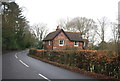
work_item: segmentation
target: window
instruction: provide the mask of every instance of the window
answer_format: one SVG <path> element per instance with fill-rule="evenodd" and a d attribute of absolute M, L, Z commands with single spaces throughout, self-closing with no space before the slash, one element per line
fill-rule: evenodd
<path fill-rule="evenodd" d="M 87 46 L 86 45 L 85 41 L 83 44 L 83 47 Z"/>
<path fill-rule="evenodd" d="M 64 44 L 64 40 L 59 40 L 59 46 L 63 46 Z"/>
<path fill-rule="evenodd" d="M 74 45 L 75 46 L 79 46 L 79 42 L 76 42 L 75 40 Z"/>
<path fill-rule="evenodd" d="M 50 46 L 50 42 L 49 40 L 49 44 Z"/>

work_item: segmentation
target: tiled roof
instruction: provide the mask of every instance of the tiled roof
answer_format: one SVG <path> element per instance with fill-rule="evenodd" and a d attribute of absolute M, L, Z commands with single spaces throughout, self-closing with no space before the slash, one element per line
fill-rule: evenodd
<path fill-rule="evenodd" d="M 82 35 L 81 37 L 80 33 L 72 32 L 66 32 L 62 29 L 58 30 L 57 30 L 53 32 L 49 33 L 43 41 L 47 41 L 52 40 L 61 32 L 63 32 L 67 37 L 70 41 L 88 41 L 86 39 L 82 39 Z"/>
<path fill-rule="evenodd" d="M 44 41 L 48 40 L 52 40 L 62 31 L 60 30 L 56 30 L 56 31 L 49 33 L 44 39 Z"/>
<path fill-rule="evenodd" d="M 82 35 L 81 37 L 80 33 L 72 32 L 65 32 L 71 41 L 82 41 Z"/>

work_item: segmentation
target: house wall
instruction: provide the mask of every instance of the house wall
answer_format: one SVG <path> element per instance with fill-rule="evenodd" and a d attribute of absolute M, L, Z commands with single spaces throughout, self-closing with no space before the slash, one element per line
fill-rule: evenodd
<path fill-rule="evenodd" d="M 78 47 L 74 47 L 74 42 L 69 41 L 69 40 L 63 32 L 60 32 L 62 33 L 58 33 L 60 34 L 56 36 L 53 41 L 53 49 L 68 49 L 73 48 L 82 49 L 82 47 L 83 43 L 81 42 L 79 42 L 79 46 Z M 59 46 L 59 40 L 64 40 L 64 46 Z"/>
<path fill-rule="evenodd" d="M 45 41 L 43 42 L 44 46 L 44 49 L 49 50 L 56 50 L 61 49 L 59 50 L 64 49 L 74 49 L 72 48 L 79 49 L 83 49 L 83 43 L 81 42 L 79 42 L 79 46 L 74 46 L 74 42 L 69 41 L 69 40 L 63 32 L 60 33 L 55 37 L 53 41 L 50 41 L 50 45 L 49 46 L 49 41 Z M 59 40 L 64 40 L 64 46 L 59 46 Z"/>
<path fill-rule="evenodd" d="M 50 41 L 50 45 L 49 46 L 49 41 L 45 41 L 43 42 L 44 48 L 44 49 L 48 50 L 52 50 L 53 48 L 53 43 L 54 42 Z"/>

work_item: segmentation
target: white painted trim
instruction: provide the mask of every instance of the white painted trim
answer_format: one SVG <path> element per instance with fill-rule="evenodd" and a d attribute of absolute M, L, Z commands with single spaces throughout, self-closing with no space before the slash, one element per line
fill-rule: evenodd
<path fill-rule="evenodd" d="M 74 45 L 76 47 L 80 46 L 79 45 L 79 42 L 76 42 L 75 40 Z M 77 44 L 78 45 L 75 45 L 75 41 Z"/>
<path fill-rule="evenodd" d="M 83 45 L 84 48 L 86 46 L 86 42 L 84 42 Z"/>
<path fill-rule="evenodd" d="M 60 41 L 59 39 L 59 46 L 64 46 L 64 41 L 63 39 L 63 44 L 60 44 L 61 39 Z"/>
<path fill-rule="evenodd" d="M 50 46 L 50 42 L 49 40 L 49 44 Z"/>

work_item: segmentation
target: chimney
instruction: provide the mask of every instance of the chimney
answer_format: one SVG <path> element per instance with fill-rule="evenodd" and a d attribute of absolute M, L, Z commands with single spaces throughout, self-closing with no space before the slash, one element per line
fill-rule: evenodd
<path fill-rule="evenodd" d="M 56 31 L 59 30 L 60 30 L 60 26 L 58 24 Z"/>

